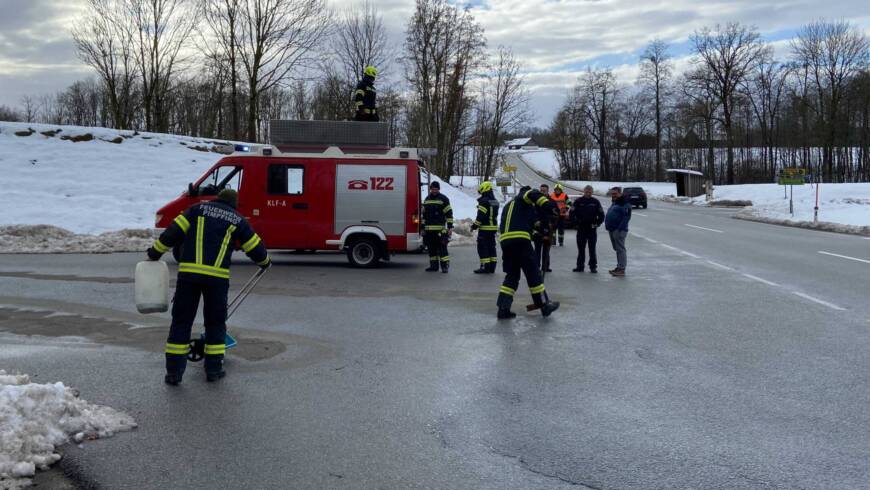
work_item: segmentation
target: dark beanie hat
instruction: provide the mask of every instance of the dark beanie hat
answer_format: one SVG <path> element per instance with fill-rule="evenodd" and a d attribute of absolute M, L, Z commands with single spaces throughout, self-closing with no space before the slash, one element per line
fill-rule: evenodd
<path fill-rule="evenodd" d="M 221 201 L 230 205 L 234 208 L 236 208 L 238 203 L 238 194 L 236 190 L 230 189 L 224 189 L 219 192 L 217 196 L 217 200 Z"/>
<path fill-rule="evenodd" d="M 430 188 L 439 189 L 440 189 L 440 185 L 438 181 L 434 181 L 430 184 Z"/>

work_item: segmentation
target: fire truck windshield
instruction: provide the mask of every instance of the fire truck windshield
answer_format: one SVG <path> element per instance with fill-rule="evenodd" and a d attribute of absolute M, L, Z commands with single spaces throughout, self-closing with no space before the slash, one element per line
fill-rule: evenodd
<path fill-rule="evenodd" d="M 205 196 L 216 195 L 222 190 L 227 188 L 239 190 L 241 185 L 242 172 L 243 168 L 240 166 L 221 166 L 212 170 L 206 177 L 202 179 L 197 190 L 197 195 Z"/>

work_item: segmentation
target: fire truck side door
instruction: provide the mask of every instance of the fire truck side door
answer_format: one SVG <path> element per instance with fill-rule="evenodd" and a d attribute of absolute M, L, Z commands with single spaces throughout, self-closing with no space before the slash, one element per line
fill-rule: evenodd
<path fill-rule="evenodd" d="M 270 248 L 310 248 L 314 246 L 306 232 L 307 222 L 309 221 L 310 193 L 307 187 L 308 180 L 305 163 L 278 162 L 269 164 L 266 170 L 266 185 L 259 211 L 259 228 L 263 230 L 261 234 Z"/>

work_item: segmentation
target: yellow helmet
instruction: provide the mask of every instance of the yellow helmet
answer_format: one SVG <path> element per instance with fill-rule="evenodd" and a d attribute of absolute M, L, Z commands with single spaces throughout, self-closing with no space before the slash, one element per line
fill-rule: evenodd
<path fill-rule="evenodd" d="M 480 194 L 492 190 L 492 183 L 488 181 L 485 181 L 480 184 L 478 189 Z"/>
<path fill-rule="evenodd" d="M 373 66 L 370 65 L 365 68 L 363 72 L 365 76 L 366 75 L 373 77 L 377 77 L 377 69 Z"/>
<path fill-rule="evenodd" d="M 562 190 L 563 188 L 561 184 L 560 183 L 556 183 L 554 187 L 554 190 Z"/>

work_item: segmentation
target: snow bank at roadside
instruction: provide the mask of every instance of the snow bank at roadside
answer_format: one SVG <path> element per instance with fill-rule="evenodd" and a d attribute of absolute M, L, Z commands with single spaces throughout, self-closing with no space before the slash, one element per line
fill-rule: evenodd
<path fill-rule="evenodd" d="M 433 174 L 431 177 L 432 181 L 438 181 L 440 186 L 440 192 L 446 196 L 450 201 L 455 220 L 468 219 L 472 220 L 476 217 L 477 205 L 476 198 L 472 197 L 461 190 L 451 185 Z M 428 189 L 424 187 L 423 191 L 428 193 Z"/>
<path fill-rule="evenodd" d="M 71 440 L 77 443 L 87 440 L 109 437 L 118 432 L 131 430 L 138 425 L 129 415 L 108 407 L 91 404 L 78 397 L 78 393 L 62 383 L 44 384 L 32 383 L 28 375 L 10 375 L 0 369 L 0 488 L 22 488 L 30 484 L 30 479 L 38 469 L 46 469 L 61 458 L 54 448 Z"/>
<path fill-rule="evenodd" d="M 816 185 L 794 186 L 794 217 L 789 212 L 789 199 L 785 198 L 786 187 L 775 184 L 747 184 L 748 185 L 715 186 L 714 191 L 714 200 L 747 200 L 752 202 L 752 207 L 744 212 L 745 215 L 768 219 L 772 222 L 813 222 L 816 194 Z M 855 184 L 821 184 L 819 191 L 819 221 L 823 222 L 862 227 L 870 226 L 870 183 L 859 183 Z M 691 200 L 692 204 L 706 205 L 704 195 Z"/>
<path fill-rule="evenodd" d="M 62 228 L 49 225 L 10 225 L 0 227 L 0 253 L 101 253 L 124 252 L 143 252 L 153 243 L 152 232 L 147 229 L 128 229 L 103 233 L 99 235 L 76 234 Z"/>

